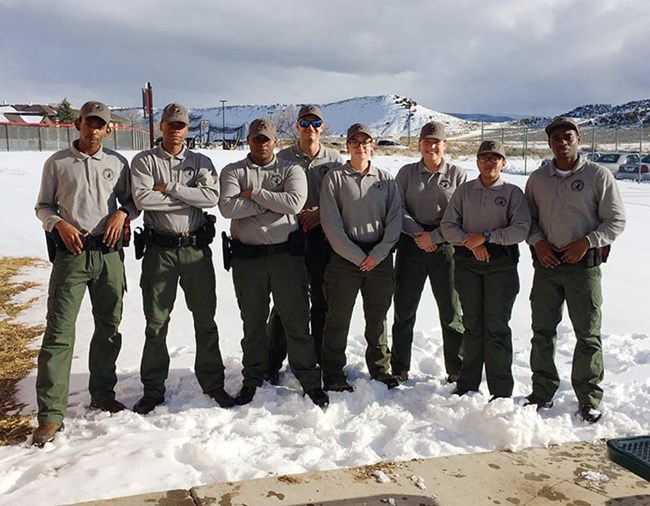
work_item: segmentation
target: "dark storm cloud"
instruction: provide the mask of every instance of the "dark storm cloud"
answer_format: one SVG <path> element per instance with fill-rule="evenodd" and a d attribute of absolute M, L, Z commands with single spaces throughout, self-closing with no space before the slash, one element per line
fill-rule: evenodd
<path fill-rule="evenodd" d="M 416 0 L 408 2 L 363 0 L 355 2 L 255 1 L 228 2 L 201 0 L 185 3 L 163 0 L 115 1 L 102 3 L 73 1 L 0 0 L 0 42 L 3 48 L 0 100 L 56 102 L 65 96 L 76 105 L 93 96 L 115 105 L 139 105 L 141 88 L 147 80 L 153 82 L 156 106 L 175 100 L 191 106 L 215 106 L 224 98 L 230 103 L 265 103 L 326 102 L 364 95 L 400 93 L 436 110 L 553 114 L 588 102 L 618 103 L 647 97 L 649 76 L 640 57 L 650 38 L 646 27 L 650 6 L 642 0 L 507 0 L 496 2 L 465 0 L 444 3 Z"/>

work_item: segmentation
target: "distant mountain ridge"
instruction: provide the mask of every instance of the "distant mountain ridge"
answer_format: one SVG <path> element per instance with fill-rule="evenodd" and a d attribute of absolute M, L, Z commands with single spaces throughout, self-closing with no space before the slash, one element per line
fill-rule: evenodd
<path fill-rule="evenodd" d="M 633 101 L 619 105 L 599 104 L 584 105 L 571 110 L 565 114 L 570 117 L 594 120 L 595 125 L 602 126 L 612 126 L 629 127 L 638 126 L 642 122 L 645 124 L 650 123 L 650 98 L 645 100 Z"/>
<path fill-rule="evenodd" d="M 544 127 L 553 118 L 542 116 L 533 116 L 515 119 L 508 115 L 471 113 L 444 113 L 426 107 L 407 97 L 395 95 L 357 97 L 329 103 L 319 104 L 325 118 L 328 136 L 344 136 L 350 124 L 358 122 L 367 124 L 378 137 L 417 137 L 421 126 L 430 121 L 438 121 L 444 124 L 449 135 L 459 135 L 481 128 L 481 123 L 497 123 L 505 127 L 527 126 L 533 128 Z M 270 105 L 230 105 L 189 109 L 192 134 L 197 135 L 207 123 L 212 139 L 219 140 L 222 134 L 215 134 L 224 125 L 230 129 L 245 127 L 256 118 L 269 117 L 278 128 L 281 137 L 289 136 L 288 131 L 292 129 L 300 104 L 274 104 Z M 642 120 L 645 124 L 650 123 L 650 98 L 618 105 L 600 104 L 583 105 L 561 114 L 575 118 L 581 123 L 607 127 L 636 127 Z M 122 111 L 141 111 L 134 108 L 114 108 L 118 115 Z M 153 118 L 158 122 L 162 108 L 157 108 Z"/>

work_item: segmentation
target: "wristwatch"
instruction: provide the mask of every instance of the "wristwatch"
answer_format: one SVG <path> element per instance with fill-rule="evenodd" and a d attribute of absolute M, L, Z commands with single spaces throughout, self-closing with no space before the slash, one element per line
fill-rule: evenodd
<path fill-rule="evenodd" d="M 491 232 L 486 230 L 486 231 L 483 232 L 483 236 L 485 239 L 486 244 L 488 242 L 489 242 L 491 236 Z"/>

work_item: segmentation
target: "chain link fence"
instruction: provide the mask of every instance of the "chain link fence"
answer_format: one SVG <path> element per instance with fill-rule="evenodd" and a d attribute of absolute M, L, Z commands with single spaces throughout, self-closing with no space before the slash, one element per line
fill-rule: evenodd
<path fill-rule="evenodd" d="M 519 157 L 523 159 L 524 169 L 532 170 L 537 167 L 527 166 L 527 159 L 551 158 L 552 154 L 548 145 L 548 137 L 542 127 L 504 127 L 485 123 L 471 132 L 458 135 L 451 135 L 449 141 L 449 148 L 452 153 L 469 155 L 475 154 L 481 142 L 486 139 L 500 141 L 504 144 L 508 157 Z M 636 127 L 627 127 L 609 128 L 594 126 L 582 126 L 580 133 L 581 138 L 580 149 L 583 153 L 592 153 L 596 156 L 603 153 L 625 152 L 646 154 L 650 152 L 650 127 L 640 124 Z"/>
<path fill-rule="evenodd" d="M 0 126 L 0 151 L 55 151 L 70 147 L 73 141 L 78 138 L 78 133 L 74 125 L 59 125 L 37 124 L 33 125 L 2 122 Z M 139 151 L 149 147 L 149 133 L 144 131 L 129 127 L 113 126 L 110 135 L 104 140 L 103 145 L 108 148 L 118 150 L 130 150 Z"/>

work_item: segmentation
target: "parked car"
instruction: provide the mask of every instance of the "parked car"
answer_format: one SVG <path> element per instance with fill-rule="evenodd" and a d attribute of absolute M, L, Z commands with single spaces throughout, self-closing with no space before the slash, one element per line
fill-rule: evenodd
<path fill-rule="evenodd" d="M 601 154 L 597 152 L 587 151 L 583 151 L 579 154 L 588 160 L 592 161 L 596 161 L 600 156 Z"/>
<path fill-rule="evenodd" d="M 620 180 L 625 179 L 635 180 L 639 181 L 650 180 L 650 155 L 645 155 L 640 160 L 640 162 L 628 164 L 621 164 L 618 170 L 615 174 L 615 178 Z"/>
<path fill-rule="evenodd" d="M 397 142 L 393 140 L 387 139 L 380 139 L 376 142 L 377 146 L 399 146 L 401 145 Z"/>
<path fill-rule="evenodd" d="M 617 173 L 620 166 L 624 164 L 632 164 L 639 163 L 640 157 L 638 154 L 620 153 L 603 153 L 596 159 L 596 163 L 606 167 L 613 173 Z"/>

